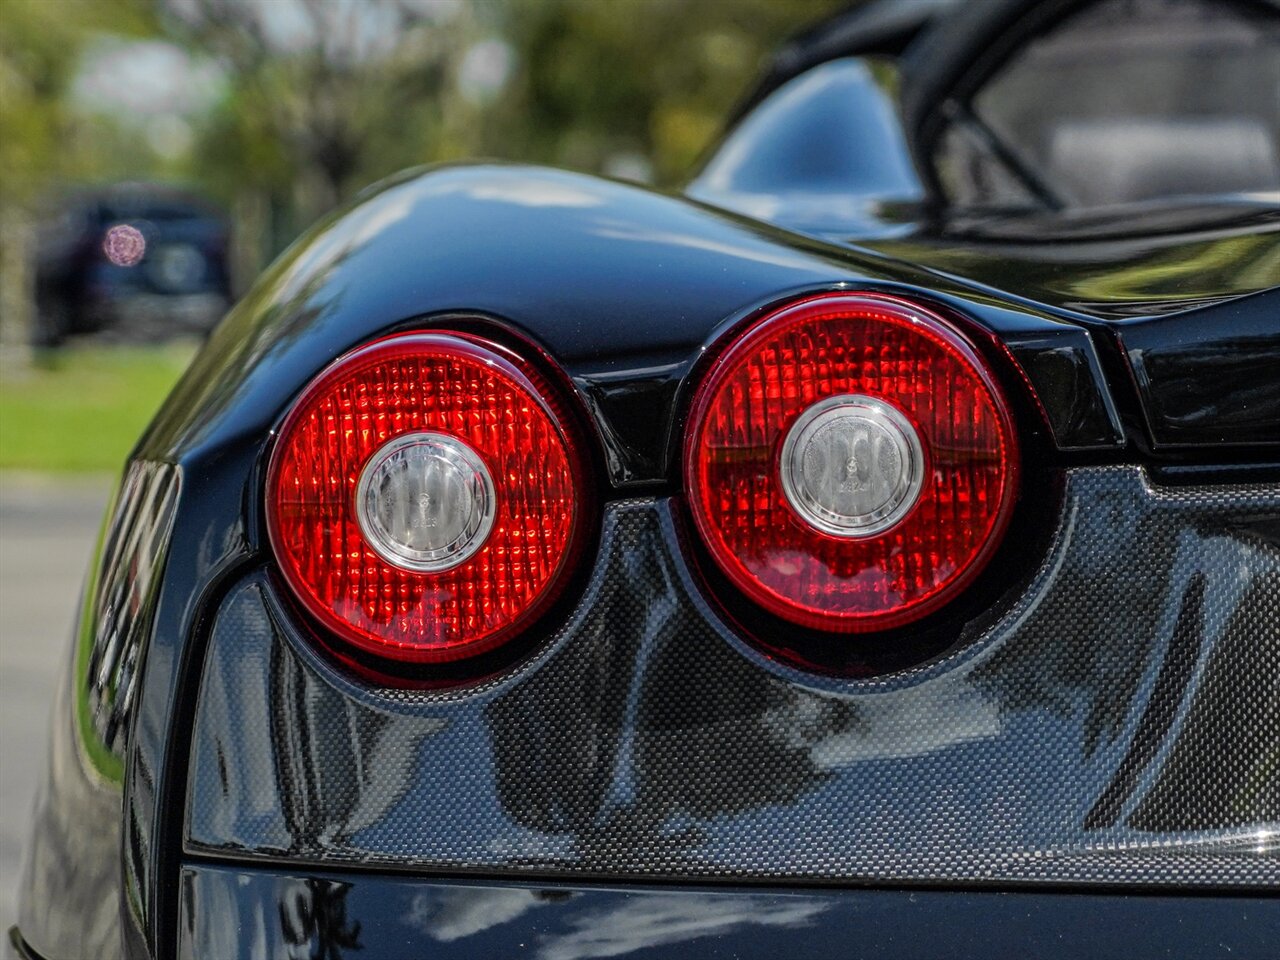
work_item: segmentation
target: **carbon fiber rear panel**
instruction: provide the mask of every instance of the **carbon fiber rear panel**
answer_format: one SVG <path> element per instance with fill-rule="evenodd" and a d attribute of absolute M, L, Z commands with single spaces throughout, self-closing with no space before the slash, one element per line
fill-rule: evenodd
<path fill-rule="evenodd" d="M 607 508 L 598 568 L 574 617 L 545 650 L 510 676 L 482 688 L 453 693 L 372 691 L 343 678 L 310 650 L 261 572 L 227 594 L 211 634 L 193 733 L 188 816 L 188 849 L 328 863 L 371 862 L 466 870 L 615 876 L 1280 886 L 1280 489 L 1153 488 L 1136 467 L 1070 470 L 1051 548 L 1024 595 L 987 619 L 949 657 L 913 671 L 867 681 L 818 681 L 777 665 L 743 646 L 703 601 L 678 548 L 670 501 L 624 501 Z"/>

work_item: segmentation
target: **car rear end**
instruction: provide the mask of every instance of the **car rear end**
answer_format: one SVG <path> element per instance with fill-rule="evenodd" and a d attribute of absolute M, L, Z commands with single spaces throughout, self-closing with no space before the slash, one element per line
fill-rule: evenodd
<path fill-rule="evenodd" d="M 58 715 L 65 716 L 40 809 L 21 930 L 34 956 L 77 955 L 94 930 L 132 955 L 480 955 L 605 956 L 649 949 L 698 955 L 1072 955 L 1268 955 L 1278 926 L 1280 506 L 1269 405 L 1255 405 L 1254 446 L 1161 445 L 1142 389 L 1171 382 L 1161 356 L 1045 310 L 869 254 L 821 246 L 643 191 L 564 174 L 483 167 L 440 171 L 389 186 L 290 254 L 214 336 L 138 448 L 109 523 Z M 405 257 L 446 237 L 475 236 L 416 273 Z M 1236 321 L 1268 324 L 1273 294 L 1236 302 Z M 475 243 L 506 269 L 507 285 L 483 284 Z M 531 206 L 533 194 L 575 205 Z"/>

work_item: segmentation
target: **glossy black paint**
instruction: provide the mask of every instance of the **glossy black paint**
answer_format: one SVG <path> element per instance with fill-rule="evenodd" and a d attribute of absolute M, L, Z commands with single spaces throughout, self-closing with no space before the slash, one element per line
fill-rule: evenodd
<path fill-rule="evenodd" d="M 967 218 L 955 223 L 927 224 L 908 237 L 864 240 L 855 236 L 850 242 L 921 267 L 1067 311 L 1082 318 L 1128 321 L 1190 311 L 1280 285 L 1280 274 L 1274 264 L 1280 244 L 1280 208 L 1262 201 L 1233 200 L 1192 206 L 1158 203 L 1136 204 L 1091 215 L 1032 215 L 1016 217 Z"/>
<path fill-rule="evenodd" d="M 1118 331 L 1142 394 L 1153 438 L 1158 446 L 1206 446 L 1229 445 L 1253 448 L 1280 446 L 1280 287 L 1247 299 L 1236 300 L 1193 313 L 1128 325 Z"/>
<path fill-rule="evenodd" d="M 863 960 L 1026 960 L 1198 958 L 1272 960 L 1280 917 L 1280 900 L 1263 898 L 1127 896 L 1050 893 L 1002 893 L 967 890 L 802 889 L 783 893 L 750 888 L 574 886 L 557 882 L 506 884 L 304 872 L 269 873 L 231 866 L 193 863 L 183 869 L 180 958 L 299 955 L 330 958 L 425 956 L 442 959 L 527 955 L 543 960 L 575 960 L 619 956 L 641 960 L 683 960 L 859 957 Z"/>
<path fill-rule="evenodd" d="M 1099 361 L 1087 330 L 1065 330 L 1052 336 L 1029 339 L 1013 338 L 1006 342 L 1042 400 L 1056 445 L 1062 450 L 1079 450 L 1124 446 L 1124 433 L 1122 423 L 1109 395 L 1098 388 L 1104 381 Z"/>

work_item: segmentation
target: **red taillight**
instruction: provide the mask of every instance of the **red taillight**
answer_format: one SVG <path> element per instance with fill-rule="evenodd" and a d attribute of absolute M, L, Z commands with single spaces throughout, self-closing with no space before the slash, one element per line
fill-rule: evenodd
<path fill-rule="evenodd" d="M 952 599 L 986 564 L 1001 537 L 1015 499 L 1018 451 L 1011 420 L 1000 390 L 969 343 L 936 313 L 899 298 L 874 293 L 813 296 L 769 314 L 750 326 L 715 362 L 693 399 L 686 444 L 685 481 L 692 516 L 715 562 L 741 591 L 771 613 L 808 628 L 847 633 L 885 629 L 914 621 Z"/>
<path fill-rule="evenodd" d="M 543 612 L 561 588 L 583 529 L 583 458 L 553 387 L 534 368 L 500 346 L 462 333 L 396 335 L 361 348 L 337 361 L 303 392 L 282 426 L 267 477 L 267 518 L 271 542 L 285 579 L 307 609 L 342 640 L 375 657 L 410 663 L 448 663 L 492 650 Z"/>

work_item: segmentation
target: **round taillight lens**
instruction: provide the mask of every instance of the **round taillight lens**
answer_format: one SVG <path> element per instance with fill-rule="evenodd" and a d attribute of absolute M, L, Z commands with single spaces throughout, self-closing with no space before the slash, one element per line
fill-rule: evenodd
<path fill-rule="evenodd" d="M 556 391 L 537 370 L 501 346 L 465 334 L 425 333 L 393 336 L 360 348 L 335 362 L 304 391 L 282 425 L 267 475 L 267 516 L 270 539 L 284 578 L 308 611 L 345 642 L 375 657 L 410 663 L 445 663 L 488 652 L 531 622 L 556 598 L 583 530 L 583 463 Z"/>
<path fill-rule="evenodd" d="M 835 294 L 812 297 L 767 314 L 749 327 L 716 359 L 692 400 L 685 456 L 686 492 L 694 522 L 716 563 L 743 593 L 772 614 L 812 629 L 848 633 L 886 629 L 914 621 L 948 602 L 982 570 L 998 543 L 1016 496 L 1018 449 L 1009 411 L 998 386 L 969 342 L 937 313 L 897 297 L 875 294 Z"/>

